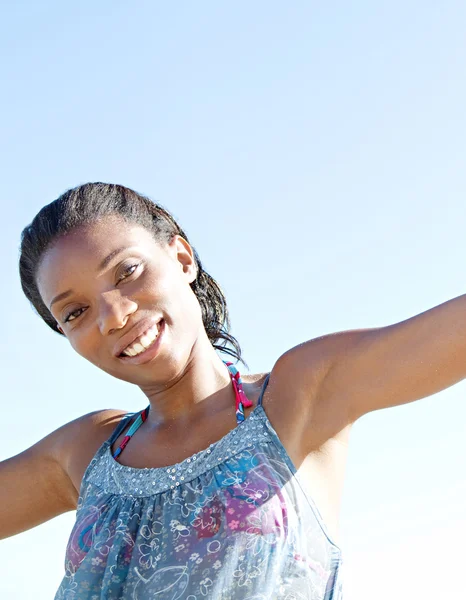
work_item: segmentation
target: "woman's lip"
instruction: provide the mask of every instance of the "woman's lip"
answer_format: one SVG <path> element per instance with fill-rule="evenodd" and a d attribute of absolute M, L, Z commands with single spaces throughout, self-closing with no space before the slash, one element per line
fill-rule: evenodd
<path fill-rule="evenodd" d="M 132 327 L 130 331 L 122 337 L 117 347 L 114 352 L 114 356 L 118 357 L 142 335 L 155 325 L 160 323 L 164 320 L 159 318 L 157 321 L 154 317 L 146 318 L 142 320 Z"/>
<path fill-rule="evenodd" d="M 119 360 L 123 361 L 124 363 L 134 365 L 138 365 L 146 363 L 150 361 L 157 355 L 160 348 L 161 342 L 165 329 L 165 321 L 161 320 L 159 326 L 159 330 L 158 335 L 154 343 L 148 348 L 141 353 L 135 356 L 118 356 Z"/>

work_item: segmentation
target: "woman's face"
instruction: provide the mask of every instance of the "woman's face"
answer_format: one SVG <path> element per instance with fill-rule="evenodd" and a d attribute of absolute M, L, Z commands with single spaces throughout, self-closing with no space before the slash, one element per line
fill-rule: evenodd
<path fill-rule="evenodd" d="M 37 282 L 43 300 L 74 349 L 93 364 L 117 378 L 143 386 L 178 375 L 184 368 L 200 338 L 206 339 L 199 303 L 189 284 L 196 278 L 196 270 L 191 249 L 185 240 L 177 236 L 168 244 L 158 244 L 151 233 L 141 226 L 127 222 L 117 216 L 109 216 L 91 224 L 80 227 L 60 239 L 45 253 L 38 270 Z"/>

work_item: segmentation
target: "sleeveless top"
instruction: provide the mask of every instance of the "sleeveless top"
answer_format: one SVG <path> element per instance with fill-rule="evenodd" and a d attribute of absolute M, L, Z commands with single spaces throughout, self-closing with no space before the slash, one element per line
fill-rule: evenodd
<path fill-rule="evenodd" d="M 137 412 L 125 415 L 108 440 L 99 448 L 85 471 L 80 490 L 75 523 L 66 549 L 65 574 L 54 600 L 205 600 L 342 600 L 341 550 L 330 538 L 320 514 L 312 499 L 304 491 L 295 467 L 270 422 L 262 405 L 263 396 L 269 379 L 269 374 L 263 385 L 257 405 L 247 418 L 237 409 L 237 426 L 217 442 L 177 464 L 161 468 L 136 468 L 120 465 L 112 452 L 112 445 Z M 141 425 L 149 407 L 139 414 L 138 420 Z M 136 421 L 122 443 L 134 433 Z"/>

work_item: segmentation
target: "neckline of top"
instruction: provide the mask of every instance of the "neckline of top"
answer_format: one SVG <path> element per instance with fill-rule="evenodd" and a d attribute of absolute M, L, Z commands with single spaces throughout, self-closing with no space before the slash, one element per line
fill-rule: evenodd
<path fill-rule="evenodd" d="M 244 392 L 242 379 L 238 370 L 232 362 L 223 361 L 228 370 L 235 395 L 236 413 L 237 424 L 245 420 L 245 414 L 244 409 L 252 407 L 253 403 L 249 399 Z M 146 408 L 140 411 L 134 422 L 130 426 L 119 447 L 112 454 L 113 459 L 117 459 L 140 427 L 147 419 L 150 409 L 150 403 Z M 261 405 L 263 395 L 267 386 L 270 373 L 268 373 L 262 386 L 257 404 Z M 123 420 L 123 427 L 118 426 L 110 438 L 112 443 L 117 439 L 119 434 L 126 428 Z"/>
<path fill-rule="evenodd" d="M 232 436 L 239 430 L 250 423 L 250 418 L 258 414 L 266 415 L 262 405 L 258 403 L 246 418 L 229 431 L 222 437 L 209 445 L 190 456 L 186 457 L 182 461 L 168 465 L 157 467 L 133 467 L 119 463 L 112 455 L 112 443 L 110 439 L 104 443 L 104 454 L 113 469 L 117 469 L 121 471 L 140 473 L 145 473 L 150 472 L 155 473 L 174 469 L 178 470 L 189 464 L 194 457 L 203 456 L 212 450 Z"/>

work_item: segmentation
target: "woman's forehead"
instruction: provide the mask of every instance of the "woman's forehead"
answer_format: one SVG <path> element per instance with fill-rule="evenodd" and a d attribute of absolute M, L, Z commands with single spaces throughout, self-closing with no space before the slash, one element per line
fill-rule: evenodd
<path fill-rule="evenodd" d="M 84 276 L 89 275 L 94 277 L 100 272 L 118 255 L 130 248 L 153 252 L 158 245 L 151 232 L 142 226 L 113 217 L 107 218 L 78 227 L 55 241 L 44 254 L 40 262 L 37 273 L 37 281 L 42 297 L 53 294 L 57 287 L 63 287 L 64 281 L 77 276 Z"/>
<path fill-rule="evenodd" d="M 61 260 L 76 259 L 78 254 L 89 259 L 90 263 L 97 261 L 105 254 L 113 251 L 117 248 L 124 246 L 141 246 L 154 245 L 156 242 L 152 233 L 142 226 L 135 223 L 130 223 L 124 220 L 113 217 L 108 217 L 104 219 L 83 225 L 58 238 L 44 254 L 44 259 Z"/>

